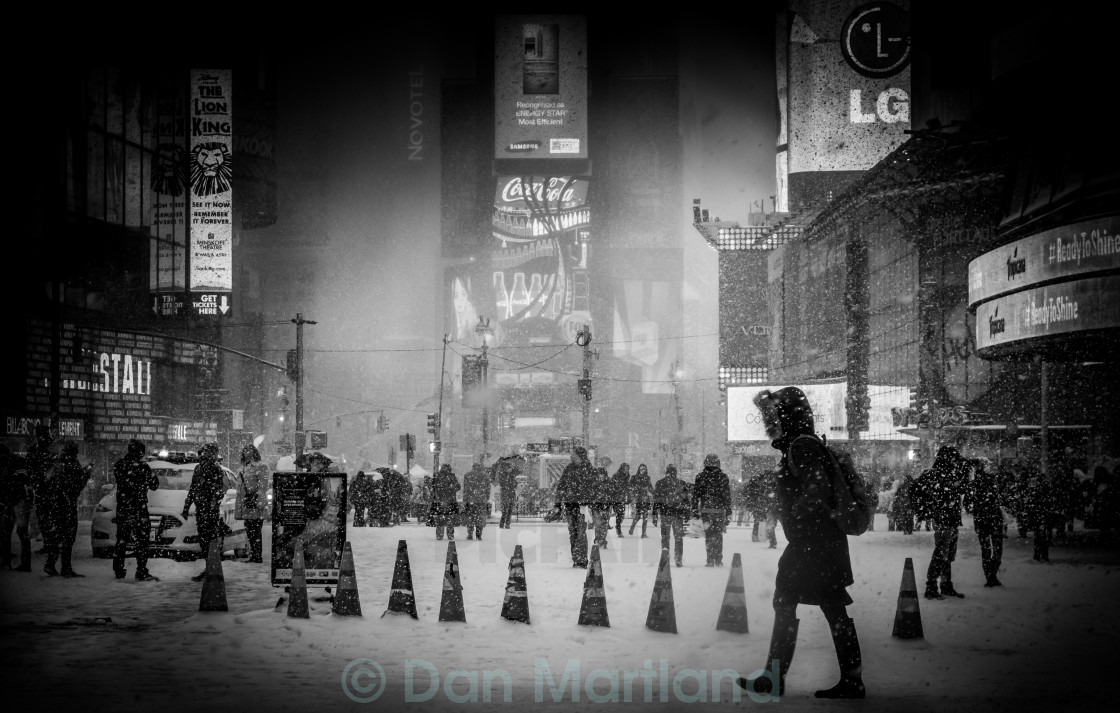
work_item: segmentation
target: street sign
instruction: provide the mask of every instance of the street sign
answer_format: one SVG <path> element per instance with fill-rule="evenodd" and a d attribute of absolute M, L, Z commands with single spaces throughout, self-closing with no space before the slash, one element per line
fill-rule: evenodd
<path fill-rule="evenodd" d="M 184 294 L 179 292 L 172 293 L 161 293 L 152 295 L 152 310 L 155 315 L 161 317 L 168 317 L 179 316 L 183 312 L 185 304 Z"/>
<path fill-rule="evenodd" d="M 221 316 L 231 316 L 232 313 L 229 293 L 195 293 L 192 297 L 192 312 L 198 315 Z"/>

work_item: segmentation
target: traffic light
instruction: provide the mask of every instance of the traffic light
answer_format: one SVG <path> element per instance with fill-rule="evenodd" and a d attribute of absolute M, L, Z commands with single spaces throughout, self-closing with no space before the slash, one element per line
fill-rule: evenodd
<path fill-rule="evenodd" d="M 429 413 L 427 417 L 427 431 L 434 435 L 438 435 L 440 428 L 440 415 L 437 413 Z"/>
<path fill-rule="evenodd" d="M 311 449 L 316 450 L 322 449 L 328 447 L 328 433 L 321 431 L 308 431 L 307 433 Z"/>
<path fill-rule="evenodd" d="M 592 400 L 592 383 L 591 379 L 578 379 L 578 393 L 583 396 L 585 400 Z"/>
<path fill-rule="evenodd" d="M 279 400 L 280 421 L 284 421 L 287 413 L 290 402 L 290 400 L 287 394 L 286 387 L 282 386 L 278 389 L 277 395 Z"/>

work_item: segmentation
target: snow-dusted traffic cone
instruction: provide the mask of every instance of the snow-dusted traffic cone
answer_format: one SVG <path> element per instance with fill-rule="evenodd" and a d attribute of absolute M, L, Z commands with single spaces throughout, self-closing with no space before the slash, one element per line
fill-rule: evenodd
<path fill-rule="evenodd" d="M 583 598 L 577 624 L 610 627 L 605 596 L 600 554 L 598 545 L 594 545 L 591 552 L 587 575 L 585 581 Z"/>
<path fill-rule="evenodd" d="M 346 616 L 353 615 L 362 616 L 360 602 L 356 582 L 356 575 L 351 543 L 346 541 L 344 547 L 337 589 L 334 599 L 332 610 L 334 614 Z"/>
<path fill-rule="evenodd" d="M 506 619 L 530 624 L 530 616 L 522 546 L 517 544 L 509 565 L 509 576 L 505 591 L 505 596 L 501 616 Z"/>
<path fill-rule="evenodd" d="M 213 539 L 210 544 L 206 566 L 206 575 L 203 581 L 203 585 L 199 608 L 200 612 L 228 611 L 224 579 L 221 563 L 221 539 Z"/>
<path fill-rule="evenodd" d="M 905 562 L 892 635 L 894 637 L 906 639 L 924 638 L 912 558 L 907 557 Z"/>
<path fill-rule="evenodd" d="M 669 549 L 663 549 L 645 626 L 652 630 L 677 634 L 669 555 Z"/>
<path fill-rule="evenodd" d="M 734 553 L 733 559 L 723 601 L 717 622 L 716 629 L 738 633 L 749 633 L 743 576 L 740 553 Z"/>
<path fill-rule="evenodd" d="M 418 619 L 406 541 L 402 539 L 398 543 L 398 548 L 392 584 L 390 600 L 387 610 L 381 616 L 389 613 L 408 614 L 414 619 Z"/>
<path fill-rule="evenodd" d="M 309 610 L 305 566 L 305 559 L 302 540 L 296 539 L 294 543 L 294 550 L 289 589 L 287 617 L 309 619 Z"/>
<path fill-rule="evenodd" d="M 452 621 L 465 622 L 465 611 L 455 541 L 451 539 L 448 543 L 443 586 L 443 591 L 439 616 L 439 621 Z"/>

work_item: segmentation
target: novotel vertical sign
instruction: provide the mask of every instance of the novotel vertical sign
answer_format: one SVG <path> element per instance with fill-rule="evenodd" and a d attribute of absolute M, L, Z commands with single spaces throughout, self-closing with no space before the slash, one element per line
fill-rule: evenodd
<path fill-rule="evenodd" d="M 197 315 L 229 316 L 232 287 L 233 163 L 232 70 L 191 70 L 189 102 L 189 155 L 190 311 Z"/>

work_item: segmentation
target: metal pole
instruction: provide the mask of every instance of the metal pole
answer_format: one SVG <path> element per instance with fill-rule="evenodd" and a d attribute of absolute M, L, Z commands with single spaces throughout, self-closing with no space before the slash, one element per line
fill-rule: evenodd
<path fill-rule="evenodd" d="M 488 359 L 487 355 L 488 347 L 487 341 L 484 337 L 482 346 L 481 373 L 482 388 L 484 397 L 482 415 L 482 439 L 483 445 L 480 463 L 485 464 L 486 457 L 488 450 L 488 405 L 489 401 L 488 384 Z"/>
<path fill-rule="evenodd" d="M 1048 419 L 1048 363 L 1043 359 L 1040 364 L 1040 385 L 1041 389 L 1040 400 L 1040 445 L 1041 449 L 1040 466 L 1040 473 L 1043 478 L 1048 478 L 1049 454 Z"/>
<path fill-rule="evenodd" d="M 437 418 L 437 422 L 438 426 L 435 435 L 435 448 L 433 454 L 433 474 L 439 471 L 442 443 L 441 439 L 442 429 L 442 420 L 444 385 L 444 377 L 446 373 L 446 354 L 449 335 L 444 333 L 443 340 L 443 350 L 439 391 L 439 402 Z"/>
<path fill-rule="evenodd" d="M 582 379 L 590 380 L 591 374 L 590 329 L 589 325 L 584 325 L 581 330 L 581 335 L 585 335 L 582 340 L 583 356 L 583 366 Z M 590 444 L 589 438 L 590 422 L 590 408 L 591 402 L 589 397 L 585 396 L 582 401 L 582 433 L 583 445 L 586 449 Z"/>
<path fill-rule="evenodd" d="M 303 319 L 301 313 L 297 313 L 296 317 L 292 322 L 296 324 L 296 366 L 297 370 L 296 379 L 296 420 L 295 429 L 297 433 L 302 433 L 304 428 L 303 423 L 303 407 L 304 403 L 303 394 L 304 377 L 303 354 L 303 324 L 317 324 L 317 322 Z M 300 456 L 303 451 L 303 444 L 296 442 L 295 455 Z"/>

